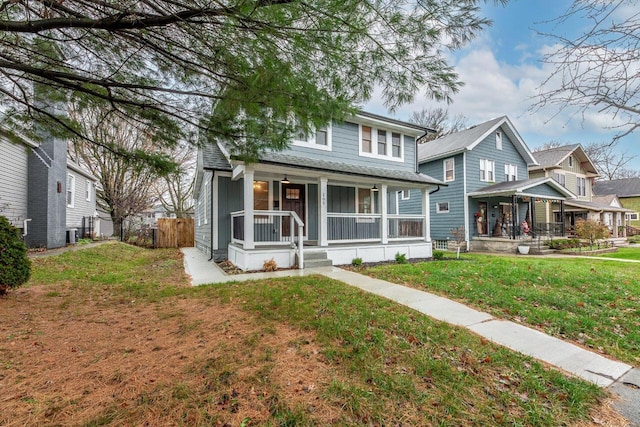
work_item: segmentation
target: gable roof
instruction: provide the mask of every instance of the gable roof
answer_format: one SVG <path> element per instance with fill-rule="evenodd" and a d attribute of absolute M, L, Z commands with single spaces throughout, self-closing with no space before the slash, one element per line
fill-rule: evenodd
<path fill-rule="evenodd" d="M 513 143 L 516 149 L 528 164 L 534 164 L 537 162 L 510 120 L 507 116 L 502 116 L 474 126 L 462 131 L 456 132 L 428 142 L 424 143 L 418 145 L 418 162 L 422 163 L 472 150 L 488 136 L 500 127 Z"/>
<path fill-rule="evenodd" d="M 593 187 L 593 193 L 599 195 L 614 194 L 620 197 L 640 197 L 640 178 L 627 178 L 623 179 L 604 181 L 597 181 Z"/>
<path fill-rule="evenodd" d="M 548 198 L 535 193 L 535 188 L 542 186 L 546 186 L 552 188 L 565 198 L 572 199 L 576 199 L 575 195 L 550 177 L 543 177 L 539 178 L 513 181 L 506 181 L 491 185 L 467 194 L 472 197 L 479 197 L 514 196 L 512 195 L 533 197 Z"/>
<path fill-rule="evenodd" d="M 544 150 L 535 151 L 532 153 L 538 164 L 538 165 L 529 167 L 529 171 L 549 169 L 559 169 L 562 167 L 562 163 L 571 155 L 575 156 L 580 163 L 580 164 L 590 175 L 588 176 L 599 176 L 597 169 L 580 144 L 573 144 L 569 145 L 565 145 Z"/>
<path fill-rule="evenodd" d="M 598 212 L 633 212 L 632 210 L 628 209 L 595 202 L 591 202 L 580 200 L 572 200 L 570 201 L 566 201 L 567 208 L 573 207 L 581 209 L 585 209 Z"/>

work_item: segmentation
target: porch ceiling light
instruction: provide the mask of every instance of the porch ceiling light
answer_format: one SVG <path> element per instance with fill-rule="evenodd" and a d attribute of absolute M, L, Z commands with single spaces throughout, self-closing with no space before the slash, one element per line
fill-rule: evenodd
<path fill-rule="evenodd" d="M 289 184 L 290 182 L 287 177 L 287 175 L 285 175 L 283 179 L 282 178 L 281 183 L 285 184 Z"/>
<path fill-rule="evenodd" d="M 372 189 L 372 191 L 377 192 L 378 190 L 377 185 L 376 187 L 375 183 Z"/>

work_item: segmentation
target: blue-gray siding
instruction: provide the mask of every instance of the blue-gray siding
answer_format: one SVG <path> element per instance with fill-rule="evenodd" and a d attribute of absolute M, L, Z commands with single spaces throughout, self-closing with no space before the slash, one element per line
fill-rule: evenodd
<path fill-rule="evenodd" d="M 313 159 L 324 160 L 331 159 L 356 165 L 361 165 L 374 167 L 391 168 L 399 170 L 404 170 L 415 171 L 415 160 L 416 144 L 414 138 L 405 135 L 403 143 L 404 157 L 404 162 L 383 159 L 385 158 L 365 157 L 359 155 L 359 124 L 350 122 L 345 122 L 341 123 L 333 123 L 332 128 L 332 146 L 331 153 L 325 150 L 310 148 L 292 144 L 283 154 L 299 155 Z"/>

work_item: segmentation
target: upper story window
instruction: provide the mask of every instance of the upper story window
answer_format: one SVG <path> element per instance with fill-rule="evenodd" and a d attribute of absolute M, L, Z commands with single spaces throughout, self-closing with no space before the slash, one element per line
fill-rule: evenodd
<path fill-rule="evenodd" d="M 400 133 L 392 132 L 392 155 L 393 157 L 400 158 L 402 154 L 402 137 Z"/>
<path fill-rule="evenodd" d="M 445 183 L 446 182 L 455 181 L 455 163 L 454 158 L 444 159 L 443 164 L 444 174 L 443 174 Z"/>
<path fill-rule="evenodd" d="M 381 156 L 386 156 L 387 152 L 387 132 L 384 130 L 378 130 L 377 137 L 377 154 Z"/>
<path fill-rule="evenodd" d="M 90 202 L 92 199 L 93 188 L 93 184 L 91 181 L 87 181 L 86 184 L 86 190 L 85 199 Z"/>
<path fill-rule="evenodd" d="M 505 164 L 505 181 L 516 181 L 517 179 L 518 172 L 517 171 L 517 165 L 507 164 Z"/>
<path fill-rule="evenodd" d="M 294 137 L 293 145 L 306 147 L 330 151 L 331 149 L 331 125 L 319 128 L 313 128 L 309 134 L 305 134 L 305 130 L 299 127 Z"/>
<path fill-rule="evenodd" d="M 568 163 L 569 167 L 573 167 L 573 156 L 569 156 L 568 159 Z"/>
<path fill-rule="evenodd" d="M 577 177 L 577 195 L 580 196 L 586 196 L 586 178 Z"/>
<path fill-rule="evenodd" d="M 367 126 L 361 126 L 361 153 L 372 153 L 372 128 Z"/>
<path fill-rule="evenodd" d="M 395 132 L 390 130 L 361 125 L 360 128 L 360 150 L 359 155 L 367 157 L 372 157 L 397 161 L 404 161 L 404 135 L 399 132 Z"/>
<path fill-rule="evenodd" d="M 556 173 L 554 173 L 554 179 L 564 187 L 566 187 L 566 178 L 564 174 Z"/>
<path fill-rule="evenodd" d="M 75 204 L 75 176 L 71 174 L 67 174 L 67 182 L 66 197 L 67 207 L 69 207 L 73 208 Z"/>
<path fill-rule="evenodd" d="M 403 200 L 409 200 L 410 198 L 410 190 L 403 190 L 398 192 L 399 196 L 400 194 L 400 199 Z"/>
<path fill-rule="evenodd" d="M 496 131 L 496 136 L 495 134 L 496 142 L 496 149 L 498 150 L 502 150 L 502 132 L 500 131 Z"/>
<path fill-rule="evenodd" d="M 480 162 L 480 181 L 487 182 L 495 182 L 495 161 L 491 160 L 481 159 Z"/>

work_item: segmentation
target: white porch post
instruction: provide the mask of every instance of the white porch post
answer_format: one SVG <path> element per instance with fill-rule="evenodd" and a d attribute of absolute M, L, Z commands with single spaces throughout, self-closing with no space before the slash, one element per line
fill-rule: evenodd
<path fill-rule="evenodd" d="M 243 190 L 244 208 L 244 234 L 243 249 L 255 249 L 254 234 L 254 194 L 253 189 L 254 171 L 245 169 L 244 174 Z"/>
<path fill-rule="evenodd" d="M 618 227 L 621 222 L 620 213 L 621 212 L 614 212 L 613 215 L 614 215 L 613 222 L 613 234 L 615 238 L 619 237 Z"/>
<path fill-rule="evenodd" d="M 380 226 L 381 232 L 381 244 L 388 244 L 388 224 L 387 220 L 388 208 L 388 188 L 386 184 L 381 184 L 381 188 L 379 193 L 380 199 L 380 206 L 381 222 Z"/>
<path fill-rule="evenodd" d="M 422 190 L 422 213 L 424 217 L 425 224 L 424 225 L 425 228 L 424 233 L 424 239 L 427 243 L 431 241 L 430 226 L 430 202 L 429 187 Z"/>
<path fill-rule="evenodd" d="M 322 247 L 328 246 L 328 218 L 327 220 L 328 206 L 327 194 L 328 180 L 326 177 L 318 177 L 318 207 L 319 205 L 318 214 L 318 245 Z"/>

